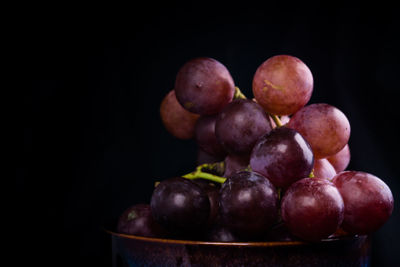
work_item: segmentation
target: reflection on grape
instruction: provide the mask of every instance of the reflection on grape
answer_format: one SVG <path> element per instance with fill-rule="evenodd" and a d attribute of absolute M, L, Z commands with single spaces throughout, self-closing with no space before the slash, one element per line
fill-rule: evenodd
<path fill-rule="evenodd" d="M 187 179 L 179 177 L 175 177 L 162 181 L 154 190 L 151 199 L 151 210 L 155 220 L 167 229 L 168 231 L 179 234 L 184 233 L 199 232 L 199 230 L 205 227 L 209 218 L 210 210 L 210 204 L 208 196 L 200 186 Z"/>
<path fill-rule="evenodd" d="M 314 153 L 314 156 L 318 159 L 334 155 L 342 149 L 348 142 L 350 135 L 350 125 L 348 119 L 339 109 L 327 104 L 312 104 L 303 108 L 293 115 L 288 123 L 288 127 L 293 128 L 303 135 L 303 136 L 310 144 Z"/>
<path fill-rule="evenodd" d="M 282 218 L 289 229 L 291 233 L 305 240 L 312 241 L 317 241 L 327 237 L 336 232 L 342 222 L 344 213 L 344 207 L 343 200 L 337 188 L 329 180 L 314 178 L 304 178 L 291 185 L 282 198 L 281 207 Z"/>
<path fill-rule="evenodd" d="M 235 92 L 234 82 L 229 72 L 225 66 L 216 60 L 211 58 L 195 58 L 184 64 L 178 72 L 175 83 L 175 87 L 176 97 L 182 106 L 191 112 L 203 115 L 208 115 L 215 114 L 219 111 L 232 100 Z"/>
<path fill-rule="evenodd" d="M 289 115 L 294 113 L 307 104 L 311 96 L 313 89 L 313 77 L 309 68 L 299 59 L 295 57 L 287 55 L 278 55 L 270 58 L 259 66 L 253 78 L 253 92 L 257 101 L 268 113 L 278 115 Z"/>
<path fill-rule="evenodd" d="M 310 146 L 304 138 L 299 133 L 292 129 L 284 127 L 277 127 L 268 134 L 261 138 L 254 147 L 250 159 L 250 165 L 253 171 L 260 173 L 266 177 L 277 187 L 287 188 L 288 186 L 296 181 L 309 176 L 312 170 L 314 162 L 313 154 Z"/>
<path fill-rule="evenodd" d="M 344 218 L 342 226 L 343 230 L 352 234 L 367 234 L 377 230 L 380 227 L 388 220 L 393 210 L 393 196 L 391 191 L 387 185 L 380 179 L 372 174 L 356 171 L 345 171 L 338 174 L 334 177 L 333 182 L 340 192 L 344 200 L 345 212 Z"/>
<path fill-rule="evenodd" d="M 278 196 L 275 187 L 270 183 L 268 179 L 257 173 L 244 171 L 233 174 L 222 186 L 220 193 L 220 212 L 223 223 L 236 234 L 243 238 L 252 238 L 264 233 L 278 220 Z"/>

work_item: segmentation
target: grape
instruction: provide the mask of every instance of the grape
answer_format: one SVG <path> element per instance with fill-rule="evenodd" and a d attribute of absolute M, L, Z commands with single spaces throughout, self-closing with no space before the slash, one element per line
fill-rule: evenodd
<path fill-rule="evenodd" d="M 387 185 L 380 179 L 372 174 L 356 171 L 345 171 L 338 174 L 334 177 L 333 182 L 340 192 L 344 200 L 345 212 L 342 227 L 344 231 L 353 234 L 367 234 L 375 231 L 381 227 L 389 218 L 393 210 L 393 196 L 391 191 Z"/>
<path fill-rule="evenodd" d="M 208 225 L 212 225 L 216 220 L 218 214 L 219 208 L 219 192 L 220 186 L 207 180 L 203 179 L 194 179 L 192 181 L 201 187 L 207 195 L 209 199 L 210 205 L 210 209 L 209 218 L 207 224 Z"/>
<path fill-rule="evenodd" d="M 186 234 L 192 232 L 199 232 L 199 229 L 204 228 L 209 219 L 210 211 L 210 204 L 208 196 L 200 186 L 189 180 L 181 177 L 175 177 L 162 181 L 154 190 L 151 199 L 151 211 L 156 221 L 166 228 L 169 232 L 180 234 Z"/>
<path fill-rule="evenodd" d="M 273 227 L 273 228 L 269 230 L 265 236 L 265 239 L 269 241 L 276 242 L 276 241 L 280 242 L 291 241 L 295 241 L 299 239 L 293 235 L 285 224 L 281 222 Z"/>
<path fill-rule="evenodd" d="M 313 170 L 314 177 L 319 178 L 321 178 L 331 180 L 336 174 L 336 172 L 332 165 L 331 165 L 327 159 L 317 159 L 319 160 L 315 160 L 314 165 L 314 172 Z"/>
<path fill-rule="evenodd" d="M 261 138 L 254 147 L 250 157 L 250 165 L 253 171 L 260 173 L 266 177 L 277 187 L 287 188 L 288 186 L 296 181 L 309 176 L 313 168 L 314 158 L 310 146 L 304 138 L 296 131 L 292 129 L 284 127 L 277 127 L 268 134 Z"/>
<path fill-rule="evenodd" d="M 265 112 L 258 104 L 250 100 L 244 99 L 237 99 L 228 104 L 218 115 L 215 126 L 215 134 L 219 143 L 223 146 L 225 150 L 231 154 L 249 154 L 254 145 L 259 138 L 270 131 L 271 131 L 272 127 L 267 114 Z"/>
<path fill-rule="evenodd" d="M 195 126 L 195 139 L 198 145 L 202 150 L 211 155 L 217 157 L 221 157 L 223 158 L 226 154 L 225 150 L 217 140 L 215 133 L 215 127 L 217 115 L 210 115 L 208 116 L 201 116 L 198 120 Z"/>
<path fill-rule="evenodd" d="M 226 227 L 242 238 L 252 238 L 264 233 L 277 221 L 278 215 L 278 197 L 276 189 L 266 177 L 254 172 L 243 171 L 236 173 L 226 180 L 221 188 L 220 195 L 220 211 L 221 219 Z"/>
<path fill-rule="evenodd" d="M 246 155 L 242 156 L 233 155 L 229 155 L 225 158 L 224 163 L 225 161 L 225 171 L 223 176 L 225 177 L 229 177 L 236 172 L 247 168 L 249 164 L 249 156 Z"/>
<path fill-rule="evenodd" d="M 229 72 L 225 66 L 216 60 L 211 58 L 195 58 L 184 64 L 178 72 L 175 83 L 175 88 L 176 96 L 181 105 L 189 111 L 195 113 L 203 115 L 209 115 L 218 113 L 220 110 L 232 100 L 235 92 L 234 82 Z"/>
<path fill-rule="evenodd" d="M 225 159 L 223 157 L 219 157 L 211 155 L 206 152 L 200 148 L 197 151 L 197 157 L 196 164 L 198 165 L 202 165 L 202 164 L 219 162 Z"/>
<path fill-rule="evenodd" d="M 287 55 L 278 55 L 270 58 L 259 66 L 254 76 L 252 85 L 254 95 L 257 101 L 268 113 L 278 115 L 289 115 L 294 113 L 304 106 L 310 99 L 313 89 L 313 77 L 311 72 L 307 66 L 299 59 L 295 57 Z"/>
<path fill-rule="evenodd" d="M 137 204 L 132 206 L 125 210 L 118 220 L 117 229 L 119 233 L 129 234 L 141 236 L 152 237 L 161 237 L 166 236 L 166 232 L 153 218 L 151 212 L 150 205 L 146 204 Z"/>
<path fill-rule="evenodd" d="M 344 207 L 343 200 L 337 188 L 328 180 L 316 178 L 304 178 L 291 185 L 285 193 L 282 199 L 281 208 L 282 219 L 289 229 L 292 234 L 302 239 L 310 241 L 317 241 L 327 237 L 336 232 L 343 220 L 344 212 Z"/>
<path fill-rule="evenodd" d="M 328 157 L 327 159 L 332 165 L 335 169 L 337 173 L 344 171 L 346 169 L 350 162 L 351 155 L 350 151 L 349 146 L 347 143 L 342 150 L 332 156 Z"/>
<path fill-rule="evenodd" d="M 314 156 L 318 159 L 334 155 L 342 149 L 348 142 L 350 135 L 350 125 L 348 120 L 344 114 L 337 108 L 327 104 L 312 104 L 303 108 L 293 115 L 288 123 L 288 127 L 293 128 L 303 135 L 303 136 L 310 144 L 314 153 Z"/>
<path fill-rule="evenodd" d="M 189 139 L 193 138 L 194 134 L 194 127 L 199 115 L 190 112 L 186 110 L 180 105 L 176 99 L 175 92 L 174 90 L 171 90 L 164 98 L 161 103 L 160 108 L 160 115 L 163 123 L 168 132 L 174 136 L 180 139 Z"/>
<path fill-rule="evenodd" d="M 218 224 L 210 228 L 206 233 L 206 239 L 207 241 L 220 242 L 233 242 L 241 240 L 234 235 L 228 228 L 222 225 Z"/>

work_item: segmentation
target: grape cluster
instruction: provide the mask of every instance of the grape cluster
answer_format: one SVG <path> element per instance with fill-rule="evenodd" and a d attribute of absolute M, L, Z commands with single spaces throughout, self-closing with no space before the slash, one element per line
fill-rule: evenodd
<path fill-rule="evenodd" d="M 313 76 L 306 64 L 296 57 L 285 55 L 278 55 L 270 58 L 260 65 L 254 76 L 252 86 L 254 99 L 247 99 L 235 85 L 230 73 L 223 64 L 212 58 L 195 58 L 183 65 L 176 75 L 175 89 L 166 95 L 160 106 L 161 119 L 168 132 L 180 139 L 194 139 L 198 146 L 198 167 L 192 173 L 163 180 L 156 185 L 149 204 L 136 204 L 126 210 L 119 220 L 117 230 L 122 233 L 154 237 L 191 239 L 223 242 L 260 240 L 277 241 L 298 239 L 314 242 L 340 235 L 362 235 L 374 232 L 388 220 L 393 210 L 393 196 L 388 186 L 379 178 L 366 172 L 346 170 L 350 160 L 350 151 L 348 143 L 350 136 L 350 124 L 344 113 L 334 106 L 323 103 L 308 104 L 313 90 Z"/>

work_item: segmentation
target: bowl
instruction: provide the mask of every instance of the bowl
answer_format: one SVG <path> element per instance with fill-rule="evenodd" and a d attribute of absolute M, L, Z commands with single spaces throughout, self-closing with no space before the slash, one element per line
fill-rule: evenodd
<path fill-rule="evenodd" d="M 144 237 L 118 233 L 106 230 L 111 235 L 112 243 L 112 267 L 154 266 L 258 266 L 370 266 L 370 258 L 371 238 L 367 236 L 356 236 L 325 239 L 317 243 L 311 243 L 299 241 L 267 242 L 212 242 L 168 239 Z"/>

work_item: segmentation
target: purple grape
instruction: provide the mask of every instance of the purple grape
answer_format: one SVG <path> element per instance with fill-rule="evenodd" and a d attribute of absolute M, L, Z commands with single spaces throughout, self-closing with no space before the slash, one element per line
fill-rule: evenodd
<path fill-rule="evenodd" d="M 342 226 L 343 230 L 352 234 L 366 234 L 371 233 L 379 229 L 389 218 L 393 210 L 394 201 L 392 193 L 389 187 L 380 179 L 372 174 L 356 171 L 345 171 L 338 174 L 334 177 L 333 182 L 335 184 L 343 198 L 345 210 L 343 223 Z"/>
<path fill-rule="evenodd" d="M 291 185 L 285 193 L 282 199 L 281 208 L 282 219 L 292 234 L 302 239 L 310 241 L 318 241 L 328 237 L 338 229 L 343 219 L 344 213 L 344 207 L 343 200 L 337 188 L 332 183 L 325 179 L 313 178 L 304 178 Z"/>
<path fill-rule="evenodd" d="M 241 155 L 250 153 L 252 148 L 259 138 L 272 130 L 272 126 L 267 115 L 260 105 L 248 99 L 236 99 L 230 103 L 219 113 L 215 127 L 215 132 L 217 139 L 227 152 L 231 154 L 237 154 Z"/>
<path fill-rule="evenodd" d="M 208 227 L 209 226 L 211 225 L 215 222 L 218 215 L 219 209 L 219 195 L 220 185 L 217 185 L 217 184 L 204 179 L 194 179 L 192 181 L 201 187 L 207 195 L 209 199 L 210 205 L 210 209 L 209 218 L 207 222 Z"/>
<path fill-rule="evenodd" d="M 162 181 L 154 190 L 152 195 L 150 204 L 152 213 L 156 221 L 166 228 L 170 232 L 178 234 L 185 234 L 193 232 L 199 232 L 200 229 L 205 228 L 209 218 L 210 212 L 210 204 L 208 196 L 201 187 L 190 180 L 180 177 L 175 177 Z"/>
<path fill-rule="evenodd" d="M 237 172 L 245 169 L 248 168 L 249 162 L 249 156 L 247 155 L 237 156 L 239 155 L 227 155 L 224 161 L 225 163 L 225 171 L 223 175 L 225 177 L 229 177 L 235 173 Z"/>
<path fill-rule="evenodd" d="M 208 163 L 212 163 L 219 162 L 225 159 L 222 157 L 214 156 L 209 154 L 200 148 L 199 148 L 197 152 L 197 156 L 196 163 L 197 166 L 200 165 Z"/>
<path fill-rule="evenodd" d="M 176 96 L 181 105 L 189 111 L 195 113 L 203 115 L 209 115 L 218 113 L 225 106 L 232 101 L 235 91 L 234 82 L 229 72 L 225 66 L 216 60 L 211 58 L 195 58 L 184 64 L 176 76 L 175 87 Z"/>
<path fill-rule="evenodd" d="M 268 179 L 257 173 L 244 171 L 236 173 L 226 180 L 221 188 L 220 195 L 220 214 L 223 224 L 235 234 L 242 238 L 254 238 L 266 232 L 278 220 L 278 195 L 275 188 Z"/>
<path fill-rule="evenodd" d="M 217 140 L 215 133 L 215 127 L 217 115 L 212 115 L 208 116 L 201 116 L 197 121 L 195 128 L 195 139 L 199 147 L 204 151 L 210 155 L 217 157 L 224 157 L 226 154 L 225 150 Z"/>
<path fill-rule="evenodd" d="M 277 187 L 287 188 L 296 181 L 309 176 L 312 170 L 314 162 L 314 158 L 310 146 L 304 138 L 296 131 L 292 129 L 284 127 L 277 127 L 268 134 L 261 138 L 254 147 L 250 157 L 250 165 L 253 171 L 260 173 L 266 177 Z"/>
<path fill-rule="evenodd" d="M 118 220 L 117 229 L 119 233 L 129 234 L 141 236 L 152 237 L 162 237 L 166 236 L 166 232 L 154 219 L 151 213 L 150 205 L 146 204 L 137 204 L 132 206 L 125 210 Z"/>

